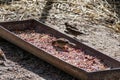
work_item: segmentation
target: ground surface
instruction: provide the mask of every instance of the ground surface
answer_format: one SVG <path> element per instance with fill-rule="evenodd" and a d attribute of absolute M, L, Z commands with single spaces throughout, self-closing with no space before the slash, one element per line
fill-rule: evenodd
<path fill-rule="evenodd" d="M 4 66 L 3 64 L 0 64 L 0 75 L 0 80 L 77 80 L 67 74 L 54 67 L 51 65 L 28 53 L 9 43 L 5 41 L 2 42 L 0 42 L 0 48 L 2 48 L 5 53 L 8 60 L 7 65 L 8 66 Z M 3 61 L 1 60 L 0 60 L 0 63 Z"/>
<path fill-rule="evenodd" d="M 35 0 L 31 0 L 27 1 L 25 0 L 21 0 L 21 2 L 14 3 L 11 5 L 2 5 L 0 11 L 0 20 L 3 21 L 20 20 L 25 19 L 34 18 L 38 19 L 46 24 L 51 26 L 56 29 L 64 33 L 65 29 L 65 27 L 64 23 L 67 22 L 71 24 L 72 25 L 77 24 L 74 27 L 78 28 L 81 32 L 86 33 L 76 37 L 79 40 L 83 43 L 88 45 L 94 48 L 115 59 L 120 61 L 120 33 L 115 32 L 113 29 L 107 27 L 107 25 L 111 25 L 111 20 L 116 21 L 117 19 L 113 17 L 116 17 L 109 14 L 113 14 L 106 9 L 104 10 L 106 11 L 100 11 L 103 9 L 97 9 L 103 4 L 99 4 L 101 5 L 95 3 L 94 6 L 97 6 L 97 8 L 95 7 L 90 7 L 93 6 L 90 2 L 91 6 L 84 8 L 85 5 L 80 4 L 81 6 L 76 9 L 71 11 L 69 10 L 66 11 L 66 5 L 61 7 L 60 5 L 58 8 L 58 3 L 54 3 L 53 8 L 52 6 L 50 10 L 50 5 L 47 9 L 47 6 L 44 10 L 45 4 L 45 2 L 41 3 L 36 3 Z M 37 58 L 32 56 L 33 55 L 24 54 L 22 53 L 26 53 L 12 45 L 7 43 L 8 42 L 0 42 L 0 47 L 5 47 L 3 48 L 4 50 L 7 49 L 8 51 L 8 53 L 6 54 L 9 61 L 10 66 L 9 67 L 5 67 L 1 65 L 0 66 L 0 80 L 74 80 L 72 77 L 57 69 L 41 60 Z M 67 34 L 72 37 L 75 37 L 75 36 Z M 68 7 L 70 8 L 74 6 L 72 5 Z M 21 60 L 24 56 L 26 58 L 22 60 Z M 111 17 L 105 15 L 107 14 L 111 16 Z M 45 0 L 41 0 L 39 1 L 43 1 Z M 92 14 L 90 13 L 88 12 L 92 12 Z M 96 12 L 100 12 L 99 14 Z M 88 1 L 90 0 L 86 0 Z"/>

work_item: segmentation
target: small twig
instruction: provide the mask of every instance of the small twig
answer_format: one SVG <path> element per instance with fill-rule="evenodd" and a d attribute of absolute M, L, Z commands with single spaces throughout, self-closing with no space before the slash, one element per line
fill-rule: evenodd
<path fill-rule="evenodd" d="M 7 61 L 7 59 L 4 53 L 0 47 L 0 57 L 4 59 L 3 60 Z"/>

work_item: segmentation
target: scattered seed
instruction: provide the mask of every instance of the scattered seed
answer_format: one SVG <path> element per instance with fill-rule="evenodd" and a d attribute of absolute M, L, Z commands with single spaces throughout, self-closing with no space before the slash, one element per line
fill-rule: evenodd
<path fill-rule="evenodd" d="M 26 30 L 24 31 L 14 31 L 15 34 L 26 41 L 41 49 L 46 51 L 52 55 L 64 61 L 69 63 L 70 64 L 85 70 L 90 72 L 91 71 L 95 71 L 108 69 L 108 67 L 103 64 L 100 60 L 101 59 L 98 59 L 95 57 L 88 55 L 85 54 L 83 50 L 79 49 L 74 48 L 76 47 L 67 46 L 67 51 L 63 50 L 64 49 L 59 49 L 59 47 L 54 47 L 52 44 L 53 41 L 58 39 L 52 35 L 48 34 L 40 33 L 38 33 L 33 30 Z"/>

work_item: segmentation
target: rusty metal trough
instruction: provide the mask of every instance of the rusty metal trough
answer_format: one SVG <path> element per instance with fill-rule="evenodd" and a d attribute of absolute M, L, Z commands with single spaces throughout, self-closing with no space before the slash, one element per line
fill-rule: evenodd
<path fill-rule="evenodd" d="M 51 27 L 44 24 L 36 20 L 31 19 L 31 20 L 18 21 L 8 22 L 1 22 L 0 25 L 1 25 L 0 28 L 0 37 L 12 43 L 29 52 L 49 63 L 60 69 L 73 76 L 81 80 L 120 80 L 120 62 L 108 56 L 107 56 L 100 52 L 80 42 L 79 41 L 72 38 L 63 33 L 60 32 L 56 30 Z M 98 58 L 102 60 L 104 64 L 106 64 L 110 67 L 112 68 L 110 70 L 106 70 L 93 72 L 88 72 L 83 70 L 79 68 L 69 64 L 61 60 L 56 57 L 53 56 L 45 51 L 42 50 L 29 43 L 18 37 L 13 33 L 10 31 L 15 30 L 21 30 L 28 29 L 30 27 L 34 27 L 34 29 L 40 31 L 42 34 L 42 32 L 46 32 L 52 34 L 56 37 L 62 37 L 67 39 L 71 42 L 77 45 L 77 47 L 82 48 L 86 53 L 86 54 L 97 57 Z"/>

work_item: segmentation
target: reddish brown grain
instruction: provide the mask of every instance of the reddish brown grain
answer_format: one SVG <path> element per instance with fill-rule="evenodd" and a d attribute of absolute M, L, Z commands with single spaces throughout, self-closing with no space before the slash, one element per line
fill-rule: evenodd
<path fill-rule="evenodd" d="M 108 69 L 108 67 L 103 64 L 100 60 L 101 59 L 98 59 L 95 57 L 88 55 L 85 54 L 84 51 L 80 50 L 82 49 L 77 49 L 72 47 L 68 47 L 67 50 L 68 51 L 65 51 L 61 49 L 53 47 L 52 42 L 53 41 L 57 39 L 52 35 L 48 34 L 42 34 L 38 33 L 33 30 L 27 30 L 25 31 L 15 31 L 14 33 L 18 34 L 16 35 L 28 42 L 39 48 L 43 50 L 45 50 L 51 54 L 52 55 L 62 60 L 67 62 L 68 63 L 80 68 L 85 70 L 89 72 L 91 71 L 95 71 Z"/>

